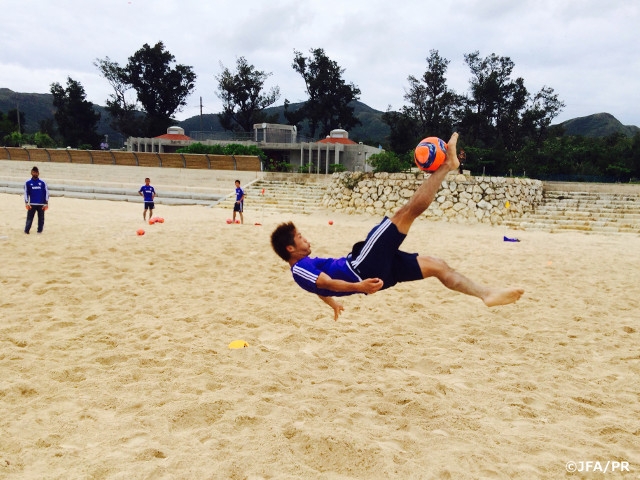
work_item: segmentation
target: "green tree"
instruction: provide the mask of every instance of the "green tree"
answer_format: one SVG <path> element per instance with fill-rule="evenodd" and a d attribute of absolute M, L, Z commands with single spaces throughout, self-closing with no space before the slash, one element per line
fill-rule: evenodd
<path fill-rule="evenodd" d="M 500 57 L 494 54 L 483 59 L 477 51 L 464 56 L 472 74 L 470 81 L 471 92 L 466 101 L 463 123 L 465 133 L 471 142 L 514 151 L 523 147 L 525 140 L 533 138 L 542 141 L 545 137 L 552 120 L 559 114 L 564 106 L 552 88 L 545 86 L 532 97 L 528 92 L 521 77 L 515 79 L 511 78 L 515 65 L 509 57 Z"/>
<path fill-rule="evenodd" d="M 115 92 L 110 95 L 106 102 L 106 109 L 109 113 L 111 118 L 110 126 L 126 137 L 133 136 L 142 136 L 144 133 L 144 117 L 138 110 L 138 104 L 136 100 L 131 100 L 128 94 L 132 87 L 128 80 L 128 76 L 126 70 L 117 63 L 112 61 L 108 56 L 103 59 L 96 59 L 94 64 L 98 69 L 103 77 L 107 80 Z"/>
<path fill-rule="evenodd" d="M 494 54 L 482 59 L 477 51 L 465 56 L 465 61 L 471 70 L 470 93 L 465 99 L 463 111 L 460 116 L 460 130 L 464 133 L 465 143 L 479 151 L 490 150 L 490 155 L 483 155 L 482 166 L 486 169 L 486 173 L 503 175 L 511 170 L 521 171 L 526 168 L 523 155 L 519 153 L 532 141 L 539 146 L 550 133 L 550 123 L 560 112 L 564 106 L 551 87 L 545 87 L 532 97 L 525 87 L 523 78 L 512 79 L 514 64 L 509 57 L 500 57 Z M 466 148 L 467 158 L 465 165 L 469 168 L 478 167 L 475 163 L 479 159 L 473 155 L 474 150 Z"/>
<path fill-rule="evenodd" d="M 422 131 L 418 126 L 418 122 L 403 111 L 392 111 L 390 106 L 387 111 L 382 114 L 382 121 L 388 125 L 390 129 L 388 137 L 388 150 L 395 152 L 407 152 L 413 150 L 416 146 L 421 137 Z"/>
<path fill-rule="evenodd" d="M 89 145 L 94 148 L 98 147 L 101 137 L 96 133 L 97 124 L 100 118 L 100 114 L 94 111 L 92 103 L 86 100 L 86 95 L 84 89 L 80 83 L 68 77 L 66 90 L 58 83 L 51 84 L 51 92 L 53 96 L 53 105 L 56 109 L 54 117 L 58 126 L 58 130 L 65 144 L 69 146 L 78 147 L 82 145 Z"/>
<path fill-rule="evenodd" d="M 615 134 L 608 137 L 563 136 L 551 136 L 540 144 L 531 141 L 517 154 L 523 158 L 527 175 L 536 178 L 550 178 L 554 179 L 565 178 L 573 180 L 588 180 L 597 179 L 602 180 L 629 181 L 633 176 L 635 169 L 633 149 L 634 139 L 621 135 Z"/>
<path fill-rule="evenodd" d="M 47 135 L 52 138 L 55 137 L 56 132 L 55 119 L 51 117 L 44 119 L 39 122 L 39 131 L 42 133 Z"/>
<path fill-rule="evenodd" d="M 604 164 L 600 165 L 600 169 L 604 170 L 607 176 L 611 176 L 618 181 L 629 181 L 633 173 L 634 169 L 632 151 L 632 140 L 622 133 L 614 133 L 602 139 L 605 152 L 604 159 Z"/>
<path fill-rule="evenodd" d="M 565 105 L 554 92 L 552 88 L 545 86 L 531 98 L 526 109 L 522 114 L 522 137 L 532 140 L 539 144 L 552 134 L 551 123 L 561 112 Z"/>
<path fill-rule="evenodd" d="M 354 108 L 349 105 L 359 99 L 360 91 L 353 83 L 347 84 L 342 77 L 344 70 L 334 61 L 328 58 L 323 49 L 319 48 L 310 50 L 312 57 L 304 57 L 301 52 L 294 50 L 295 57 L 292 66 L 295 71 L 301 75 L 305 83 L 309 99 L 297 110 L 289 110 L 290 102 L 285 99 L 285 118 L 292 124 L 298 126 L 302 120 L 307 120 L 310 134 L 314 138 L 317 132 L 320 137 L 327 136 L 333 128 L 343 128 L 348 130 L 361 123 L 354 115 Z"/>
<path fill-rule="evenodd" d="M 427 59 L 427 69 L 420 79 L 412 75 L 408 77 L 409 87 L 404 97 L 408 104 L 397 113 L 388 109 L 381 119 L 390 127 L 389 143 L 392 150 L 398 152 L 406 152 L 413 149 L 420 139 L 429 136 L 438 136 L 448 138 L 453 129 L 457 116 L 462 105 L 463 98 L 447 87 L 445 75 L 450 62 L 439 55 L 438 50 L 431 50 L 430 55 Z"/>
<path fill-rule="evenodd" d="M 12 109 L 8 111 L 7 116 L 8 120 L 13 123 L 16 127 L 16 131 L 22 134 L 25 132 L 26 121 L 25 112 L 19 112 L 18 114 L 18 109 Z M 19 114 L 19 119 L 18 117 Z"/>
<path fill-rule="evenodd" d="M 277 122 L 277 113 L 269 117 L 264 113 L 264 109 L 274 104 L 280 97 L 280 91 L 278 86 L 272 88 L 267 92 L 263 93 L 264 83 L 272 74 L 256 70 L 253 65 L 249 65 L 244 57 L 238 57 L 236 67 L 236 73 L 232 72 L 221 63 L 222 73 L 215 77 L 218 82 L 218 91 L 217 95 L 223 102 L 223 111 L 218 116 L 222 127 L 226 130 L 252 132 L 254 124 L 264 122 L 273 123 Z"/>
<path fill-rule="evenodd" d="M 629 153 L 631 166 L 632 165 L 631 178 L 637 182 L 640 181 L 640 133 L 636 133 L 631 141 L 631 145 Z"/>
<path fill-rule="evenodd" d="M 5 138 L 13 132 L 17 131 L 17 126 L 15 122 L 11 121 L 7 115 L 0 111 L 0 136 L 7 145 Z"/>
<path fill-rule="evenodd" d="M 433 136 L 448 137 L 452 133 L 456 111 L 461 107 L 462 98 L 447 87 L 445 75 L 450 61 L 440 56 L 437 50 L 431 50 L 430 55 L 427 59 L 427 69 L 420 79 L 410 75 L 408 78 L 409 88 L 404 97 L 410 105 L 403 108 L 403 112 L 410 118 L 414 119 L 417 123 L 417 127 L 423 136 Z"/>
<path fill-rule="evenodd" d="M 4 141 L 7 146 L 11 146 L 18 147 L 27 144 L 36 146 L 39 148 L 49 148 L 56 147 L 57 143 L 48 134 L 37 132 L 33 134 L 22 134 L 17 131 L 15 131 L 4 137 Z"/>
<path fill-rule="evenodd" d="M 525 108 L 528 96 L 523 79 L 519 78 L 512 80 L 511 75 L 515 65 L 509 57 L 500 57 L 494 54 L 482 59 L 477 51 L 464 56 L 472 74 L 470 85 L 471 89 L 470 96 L 467 100 L 463 124 L 465 128 L 465 133 L 471 142 L 509 150 L 513 149 L 518 138 L 519 113 Z"/>
<path fill-rule="evenodd" d="M 128 63 L 124 70 L 126 74 L 126 83 L 130 84 L 137 94 L 137 98 L 146 113 L 146 136 L 154 136 L 165 133 L 167 129 L 174 121 L 172 116 L 186 105 L 186 100 L 195 87 L 196 75 L 193 71 L 192 67 L 178 64 L 171 68 L 176 59 L 170 52 L 166 50 L 163 42 L 158 42 L 154 47 L 144 44 L 142 48 L 129 57 Z"/>
<path fill-rule="evenodd" d="M 32 134 L 30 143 L 35 144 L 39 148 L 53 148 L 57 146 L 57 144 L 51 136 L 46 133 L 41 132 L 37 132 Z"/>
<path fill-rule="evenodd" d="M 16 130 L 3 137 L 3 141 L 6 146 L 13 147 L 19 147 L 26 143 L 23 137 L 23 135 Z"/>
<path fill-rule="evenodd" d="M 374 172 L 391 172 L 389 173 L 401 172 L 409 170 L 413 165 L 412 157 L 406 154 L 400 155 L 390 151 L 383 151 L 383 152 L 371 155 L 368 161 L 370 165 L 374 168 Z"/>

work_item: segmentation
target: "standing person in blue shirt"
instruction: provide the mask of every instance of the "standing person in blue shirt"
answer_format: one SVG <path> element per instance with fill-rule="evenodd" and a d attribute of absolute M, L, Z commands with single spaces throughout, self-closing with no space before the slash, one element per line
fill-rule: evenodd
<path fill-rule="evenodd" d="M 365 241 L 356 243 L 347 257 L 335 258 L 321 258 L 311 257 L 311 244 L 300 233 L 292 222 L 280 224 L 272 233 L 271 241 L 274 251 L 290 265 L 294 281 L 303 289 L 315 294 L 333 309 L 335 321 L 345 308 L 334 297 L 358 293 L 371 294 L 399 283 L 435 277 L 446 287 L 452 290 L 479 298 L 489 307 L 516 302 L 525 293 L 523 289 L 510 287 L 504 288 L 489 287 L 478 283 L 457 272 L 439 258 L 404 252 L 399 249 L 414 220 L 429 207 L 449 171 L 455 171 L 459 165 L 456 149 L 458 134 L 454 133 L 448 143 L 446 161 L 422 183 L 408 202 L 390 218 L 386 217 L 370 231 Z"/>
<path fill-rule="evenodd" d="M 235 200 L 232 220 L 235 225 L 236 213 L 237 212 L 239 213 L 240 221 L 243 225 L 243 205 L 245 196 L 245 192 L 240 186 L 240 180 L 235 180 L 235 194 L 236 198 Z"/>
<path fill-rule="evenodd" d="M 149 212 L 149 219 L 151 219 L 153 214 L 154 204 L 154 200 L 156 193 L 154 187 L 150 185 L 150 179 L 145 177 L 145 185 L 141 186 L 138 192 L 140 196 L 143 196 L 144 202 L 143 219 L 146 223 L 146 216 L 148 210 Z"/>
<path fill-rule="evenodd" d="M 45 219 L 45 212 L 48 208 L 49 192 L 46 183 L 39 179 L 39 170 L 37 166 L 34 166 L 31 171 L 32 178 L 25 183 L 24 190 L 24 197 L 27 213 L 26 223 L 24 233 L 29 235 L 35 214 L 37 213 L 38 219 L 37 233 L 42 233 Z"/>

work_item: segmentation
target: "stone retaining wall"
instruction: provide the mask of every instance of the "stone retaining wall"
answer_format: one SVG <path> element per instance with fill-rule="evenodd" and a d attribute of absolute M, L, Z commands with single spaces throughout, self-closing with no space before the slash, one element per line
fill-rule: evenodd
<path fill-rule="evenodd" d="M 543 199 L 543 185 L 541 181 L 524 178 L 486 177 L 450 173 L 443 182 L 435 200 L 423 215 L 425 217 L 461 223 L 476 223 L 499 224 L 508 219 L 520 218 L 524 214 L 532 211 Z M 323 199 L 323 205 L 331 210 L 349 214 L 364 213 L 379 216 L 392 214 L 408 201 L 427 175 L 421 172 L 415 173 L 380 173 L 343 172 L 333 174 L 332 181 Z"/>

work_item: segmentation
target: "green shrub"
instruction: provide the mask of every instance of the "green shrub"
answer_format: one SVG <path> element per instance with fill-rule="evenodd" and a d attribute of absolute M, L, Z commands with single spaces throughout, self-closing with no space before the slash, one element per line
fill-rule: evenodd
<path fill-rule="evenodd" d="M 232 155 L 255 156 L 259 157 L 262 162 L 267 162 L 267 155 L 259 148 L 253 145 L 248 146 L 239 144 L 233 144 L 221 145 L 219 144 L 207 145 L 197 142 L 185 147 L 181 148 L 177 150 L 177 153 L 196 154 L 225 155 Z"/>
<path fill-rule="evenodd" d="M 17 131 L 15 131 L 5 136 L 3 140 L 5 145 L 11 147 L 18 147 L 22 145 L 24 143 L 26 143 L 23 138 L 23 135 Z"/>
<path fill-rule="evenodd" d="M 411 162 L 410 155 L 399 156 L 395 153 L 390 151 L 384 151 L 380 153 L 371 155 L 369 158 L 369 164 L 374 168 L 374 172 L 386 172 L 393 173 L 406 171 L 410 169 L 412 165 Z"/>
<path fill-rule="evenodd" d="M 57 142 L 47 134 L 42 132 L 38 132 L 32 135 L 33 139 L 28 142 L 37 145 L 38 148 L 53 148 L 57 146 Z"/>

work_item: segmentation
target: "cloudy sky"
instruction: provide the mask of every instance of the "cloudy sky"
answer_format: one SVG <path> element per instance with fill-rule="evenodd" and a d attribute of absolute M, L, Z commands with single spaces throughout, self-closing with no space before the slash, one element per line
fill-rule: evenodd
<path fill-rule="evenodd" d="M 199 115 L 201 97 L 204 113 L 218 113 L 221 109 L 215 77 L 222 71 L 221 63 L 234 71 L 237 57 L 243 56 L 258 70 L 272 73 L 265 87 L 280 86 L 280 103 L 305 101 L 304 81 L 291 67 L 295 49 L 308 56 L 311 48 L 320 48 L 344 69 L 343 78 L 361 88 L 361 102 L 381 111 L 402 106 L 408 75 L 422 76 L 431 49 L 450 61 L 447 75 L 449 87 L 460 93 L 468 93 L 470 73 L 463 56 L 477 50 L 483 58 L 493 53 L 511 58 L 515 65 L 513 78 L 522 77 L 531 94 L 549 85 L 567 106 L 555 122 L 608 111 L 625 125 L 640 125 L 640 3 L 636 0 L 352 0 L 246 0 L 238 2 L 219 0 L 2 0 L 3 21 L 0 30 L 0 86 L 19 92 L 49 93 L 51 82 L 66 85 L 67 76 L 83 84 L 88 100 L 102 106 L 113 91 L 92 63 L 106 57 L 122 65 L 146 43 L 152 46 L 161 40 L 178 63 L 191 66 L 197 75 L 196 88 L 178 119 Z"/>

